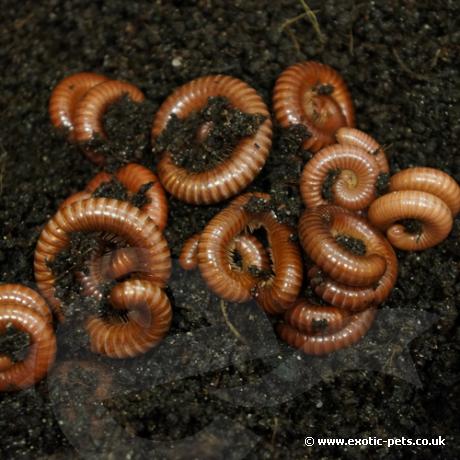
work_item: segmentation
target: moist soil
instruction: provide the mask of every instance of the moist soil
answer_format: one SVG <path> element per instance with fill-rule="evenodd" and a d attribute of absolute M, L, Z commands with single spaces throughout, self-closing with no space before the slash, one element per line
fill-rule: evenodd
<path fill-rule="evenodd" d="M 211 295 L 197 271 L 185 272 L 178 267 L 177 258 L 181 245 L 226 204 L 196 207 L 170 199 L 170 215 L 166 234 L 173 256 L 173 273 L 167 290 L 173 306 L 173 323 L 167 338 L 153 351 L 133 360 L 109 360 L 91 354 L 78 317 L 97 308 L 81 299 L 73 277 L 62 278 L 60 287 L 76 320 L 57 327 L 59 351 L 54 371 L 34 388 L 0 395 L 0 458 L 247 458 L 251 459 L 344 458 L 458 458 L 459 336 L 457 307 L 460 299 L 460 219 L 456 219 L 451 235 L 440 246 L 418 253 L 398 252 L 399 276 L 395 289 L 382 307 L 371 333 L 356 346 L 327 358 L 306 357 L 277 340 L 271 323 L 254 304 L 228 304 Z M 441 168 L 460 182 L 460 80 L 458 75 L 460 42 L 460 3 L 453 1 L 308 1 L 309 12 L 302 1 L 106 1 L 23 1 L 3 0 L 0 33 L 1 84 L 0 165 L 0 282 L 21 282 L 34 288 L 33 255 L 38 236 L 63 199 L 82 188 L 97 171 L 80 150 L 50 125 L 47 108 L 50 92 L 61 78 L 79 71 L 92 71 L 136 84 L 146 95 L 147 103 L 136 105 L 125 99 L 111 107 L 104 120 L 108 141 L 96 138 L 94 146 L 107 154 L 109 171 L 130 160 L 155 168 L 157 157 L 151 151 L 150 132 L 153 117 L 163 100 L 177 87 L 199 76 L 220 73 L 240 78 L 257 89 L 271 109 L 271 94 L 276 78 L 289 65 L 309 58 L 331 65 L 342 74 L 352 92 L 359 128 L 373 135 L 385 148 L 393 172 L 416 165 Z M 273 149 L 264 169 L 249 189 L 273 193 L 277 209 L 292 224 L 299 216 L 298 176 L 310 154 L 299 147 L 307 134 L 301 126 L 284 131 L 276 127 Z M 445 438 L 445 447 L 388 446 L 344 447 L 303 445 L 306 436 L 357 438 Z M 16 339 L 16 358 L 27 343 L 9 330 L 3 350 L 12 351 Z"/>

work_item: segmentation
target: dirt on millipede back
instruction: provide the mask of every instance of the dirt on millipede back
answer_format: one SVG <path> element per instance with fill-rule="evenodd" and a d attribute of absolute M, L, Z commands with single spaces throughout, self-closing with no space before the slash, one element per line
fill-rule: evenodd
<path fill-rule="evenodd" d="M 131 360 L 111 360 L 90 354 L 82 323 L 58 325 L 58 355 L 54 371 L 35 387 L 18 392 L 0 394 L 0 458 L 247 458 L 252 459 L 349 458 L 458 458 L 459 369 L 460 223 L 458 216 L 449 237 L 438 246 L 418 253 L 398 251 L 399 275 L 396 286 L 384 304 L 369 335 L 353 347 L 324 358 L 304 355 L 277 340 L 272 323 L 254 304 L 228 304 L 210 293 L 197 270 L 188 273 L 178 268 L 177 257 L 184 241 L 202 228 L 226 203 L 209 206 L 190 206 L 169 197 L 169 219 L 165 234 L 173 255 L 173 271 L 167 290 L 173 306 L 173 324 L 165 341 L 145 355 Z M 439 167 L 460 182 L 460 73 L 460 3 L 453 1 L 362 1 L 242 0 L 150 1 L 28 0 L 21 2 L 3 0 L 0 33 L 1 90 L 0 159 L 0 282 L 23 283 L 34 288 L 33 255 L 40 232 L 65 198 L 82 189 L 99 170 L 82 155 L 80 146 L 67 142 L 66 133 L 53 129 L 46 109 L 52 88 L 65 76 L 87 70 L 136 84 L 146 96 L 146 103 L 134 104 L 125 98 L 110 108 L 103 122 L 109 140 L 95 139 L 96 147 L 107 156 L 110 172 L 132 159 L 154 170 L 158 157 L 152 153 L 150 134 L 153 116 L 172 90 L 197 77 L 219 73 L 238 77 L 256 89 L 271 109 L 271 95 L 277 76 L 290 65 L 303 60 L 316 60 L 332 66 L 344 77 L 354 100 L 358 128 L 372 135 L 385 149 L 392 173 L 411 166 Z M 271 192 L 277 211 L 290 223 L 295 223 L 301 210 L 297 179 L 310 154 L 300 147 L 308 133 L 299 126 L 284 130 L 275 126 L 273 144 L 266 166 L 247 190 Z M 445 438 L 446 446 L 306 447 L 303 441 L 307 438 Z M 79 297 L 77 280 L 64 274 L 59 285 L 77 319 L 98 308 Z M 0 341 L 0 350 L 19 353 L 26 345 L 23 335 L 7 332 Z M 186 145 L 190 129 L 177 129 L 175 145 Z M 85 245 L 77 240 L 65 255 L 69 257 Z M 114 185 L 103 190 L 103 197 L 119 193 Z M 310 287 L 304 286 L 304 295 L 312 295 Z M 238 132 L 245 132 L 239 116 Z"/>

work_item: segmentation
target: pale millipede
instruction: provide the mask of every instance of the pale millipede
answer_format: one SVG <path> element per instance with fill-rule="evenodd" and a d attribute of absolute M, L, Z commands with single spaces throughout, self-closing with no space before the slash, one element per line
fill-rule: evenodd
<path fill-rule="evenodd" d="M 69 246 L 71 232 L 102 232 L 116 236 L 128 246 L 137 249 L 141 258 L 138 278 L 148 280 L 163 287 L 169 277 L 171 269 L 171 261 L 169 247 L 161 231 L 146 214 L 127 202 L 104 198 L 93 198 L 86 200 L 78 201 L 69 206 L 59 209 L 55 215 L 47 224 L 40 235 L 35 252 L 34 268 L 36 281 L 40 291 L 61 321 L 64 317 L 60 299 L 55 297 L 55 288 L 56 276 L 50 266 L 58 254 Z"/>
<path fill-rule="evenodd" d="M 231 254 L 238 253 L 241 259 L 241 269 L 246 272 L 252 267 L 263 272 L 270 270 L 270 260 L 266 250 L 260 241 L 254 236 L 250 234 L 241 234 L 234 238 L 228 248 Z M 179 256 L 179 263 L 182 268 L 186 270 L 192 270 L 198 266 L 198 249 L 200 234 L 195 234 L 186 240 Z M 231 262 L 232 269 L 237 269 L 237 265 Z"/>
<path fill-rule="evenodd" d="M 110 293 L 109 300 L 113 309 L 127 311 L 127 321 L 117 320 L 108 321 L 107 319 L 94 316 L 88 319 L 85 326 L 89 334 L 92 351 L 113 358 L 128 358 L 143 354 L 160 342 L 169 330 L 172 318 L 172 309 L 166 293 L 157 285 L 148 281 L 135 279 L 123 282 L 116 285 Z"/>
<path fill-rule="evenodd" d="M 210 221 L 201 234 L 198 246 L 198 262 L 201 274 L 212 291 L 226 300 L 236 302 L 245 302 L 254 297 L 262 308 L 269 313 L 278 313 L 284 311 L 296 300 L 302 281 L 302 265 L 299 249 L 292 239 L 293 234 L 289 227 L 279 222 L 273 212 L 249 212 L 244 207 L 254 198 L 268 203 L 270 199 L 269 195 L 258 193 L 249 193 L 240 196 Z M 257 228 L 264 227 L 267 233 L 268 242 L 271 253 L 273 275 L 266 279 L 260 280 L 249 272 L 234 269 L 232 261 L 232 255 L 229 249 L 234 239 L 248 228 Z"/>
<path fill-rule="evenodd" d="M 389 167 L 385 152 L 383 148 L 376 140 L 366 133 L 355 128 L 343 127 L 337 131 L 335 136 L 339 144 L 346 145 L 350 145 L 364 150 L 374 156 L 379 166 L 380 174 L 389 174 Z"/>
<path fill-rule="evenodd" d="M 315 305 L 303 299 L 299 299 L 293 307 L 284 313 L 284 322 L 277 325 L 276 330 L 281 339 L 293 347 L 302 350 L 305 354 L 318 355 L 324 355 L 347 347 L 357 342 L 368 332 L 374 321 L 376 314 L 376 308 L 372 307 L 358 313 L 351 315 L 345 311 L 333 307 Z"/>
<path fill-rule="evenodd" d="M 105 81 L 109 81 L 107 77 L 95 73 L 85 72 L 81 72 L 67 77 L 60 81 L 53 90 L 49 102 L 49 113 L 52 124 L 56 127 L 67 130 L 71 140 L 73 139 L 74 131 L 74 126 L 75 110 L 78 103 L 87 92 L 91 88 Z"/>
<path fill-rule="evenodd" d="M 0 391 L 13 391 L 29 387 L 42 379 L 48 372 L 55 360 L 56 348 L 56 339 L 52 324 L 51 312 L 45 300 L 37 293 L 28 287 L 18 284 L 1 284 L 0 289 L 0 333 L 4 331 L 8 325 L 12 325 L 16 329 L 27 334 L 30 342 L 27 354 L 23 361 L 15 362 L 6 355 L 0 355 Z"/>
<path fill-rule="evenodd" d="M 303 147 L 315 152 L 328 145 L 335 143 L 335 133 L 340 127 L 345 126 L 353 127 L 355 122 L 353 102 L 349 91 L 342 77 L 332 68 L 324 64 L 313 61 L 305 61 L 291 66 L 280 75 L 275 84 L 273 95 L 273 103 L 276 119 L 281 126 L 286 128 L 291 125 L 299 124 L 305 125 L 312 135 L 304 141 Z"/>
<path fill-rule="evenodd" d="M 310 208 L 331 203 L 354 211 L 366 209 L 376 198 L 376 184 L 379 174 L 379 166 L 376 159 L 365 150 L 349 145 L 336 144 L 322 149 L 309 160 L 303 169 L 300 181 L 300 192 L 305 205 Z M 331 201 L 323 196 L 323 186 L 331 173 L 337 174 L 331 189 L 332 193 Z"/>
<path fill-rule="evenodd" d="M 371 304 L 378 304 L 384 301 L 391 291 L 396 281 L 398 268 L 397 258 L 391 246 L 379 232 L 371 227 L 366 220 L 340 207 L 329 205 L 305 211 L 300 218 L 299 229 L 299 238 L 307 256 L 319 267 L 310 269 L 308 274 L 316 293 L 322 297 L 325 301 L 335 306 L 345 308 L 351 311 L 359 311 Z M 342 246 L 335 239 L 339 236 L 344 236 L 359 240 L 365 245 L 365 251 L 364 255 L 356 254 Z"/>
<path fill-rule="evenodd" d="M 142 92 L 135 86 L 129 83 L 116 80 L 109 80 L 95 86 L 88 90 L 78 103 L 75 109 L 74 118 L 74 137 L 77 142 L 87 142 L 93 140 L 97 134 L 105 139 L 106 135 L 103 124 L 103 116 L 110 105 L 121 99 L 124 95 L 128 95 L 132 101 L 138 103 L 143 102 L 144 96 Z M 85 147 L 83 151 L 91 161 L 97 164 L 103 164 L 105 160 L 103 155 Z"/>
<path fill-rule="evenodd" d="M 237 194 L 249 185 L 261 170 L 265 163 L 268 156 L 272 141 L 272 125 L 269 112 L 264 102 L 255 90 L 241 80 L 226 75 L 217 75 L 198 78 L 176 89 L 165 101 L 160 108 L 155 117 L 152 129 L 152 139 L 157 139 L 164 129 L 173 114 L 182 120 L 192 113 L 205 107 L 210 97 L 220 96 L 226 98 L 232 106 L 248 114 L 258 114 L 267 117 L 253 136 L 244 137 L 236 146 L 229 157 L 212 169 L 201 172 L 191 172 L 186 169 L 175 164 L 169 151 L 163 152 L 157 166 L 158 175 L 163 186 L 172 195 L 182 201 L 192 204 L 206 204 L 217 203 Z"/>

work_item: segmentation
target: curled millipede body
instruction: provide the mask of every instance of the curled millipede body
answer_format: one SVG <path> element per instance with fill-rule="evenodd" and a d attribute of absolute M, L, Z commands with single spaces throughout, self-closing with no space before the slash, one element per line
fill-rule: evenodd
<path fill-rule="evenodd" d="M 343 127 L 337 131 L 335 136 L 339 144 L 346 145 L 350 145 L 364 150 L 374 156 L 379 166 L 380 173 L 389 173 L 389 165 L 384 150 L 376 140 L 366 133 L 355 128 Z"/>
<path fill-rule="evenodd" d="M 269 313 L 278 313 L 283 311 L 291 305 L 297 297 L 302 281 L 302 265 L 298 247 L 292 240 L 292 232 L 286 225 L 279 223 L 273 212 L 251 212 L 245 209 L 250 200 L 255 198 L 264 202 L 269 202 L 269 195 L 252 193 L 240 196 L 233 201 L 230 206 L 222 211 L 211 220 L 201 234 L 198 246 L 198 263 L 202 275 L 211 290 L 221 297 L 229 301 L 240 302 L 248 301 L 251 297 L 255 297 L 260 306 Z M 271 252 L 273 276 L 264 280 L 260 280 L 248 271 L 235 269 L 232 259 L 231 247 L 234 243 L 234 239 L 248 228 L 256 228 L 260 226 L 265 227 Z"/>
<path fill-rule="evenodd" d="M 301 243 L 307 255 L 316 265 L 308 273 L 316 293 L 329 303 L 335 306 L 345 308 L 351 311 L 359 311 L 371 304 L 377 304 L 383 302 L 389 294 L 396 281 L 398 264 L 396 256 L 391 246 L 379 232 L 371 227 L 367 221 L 340 207 L 330 205 L 320 207 L 305 211 L 300 220 L 299 229 L 299 235 Z M 356 254 L 339 244 L 335 237 L 344 236 L 359 240 L 366 246 L 364 255 Z"/>
<path fill-rule="evenodd" d="M 333 203 L 348 209 L 356 211 L 367 208 L 376 197 L 376 183 L 379 173 L 379 166 L 375 157 L 364 150 L 353 146 L 336 144 L 326 147 L 313 156 L 304 167 L 300 182 L 300 192 L 305 205 L 310 208 L 321 205 L 328 204 L 328 200 L 323 195 L 323 186 L 329 174 L 333 173 L 337 176 L 332 187 L 332 199 Z"/>
<path fill-rule="evenodd" d="M 127 311 L 128 320 L 124 322 L 119 320 L 110 322 L 103 318 L 93 317 L 87 321 L 86 326 L 90 339 L 92 351 L 114 358 L 124 358 L 133 357 L 144 353 L 157 344 L 166 334 L 170 327 L 172 316 L 171 306 L 168 297 L 160 287 L 148 281 L 142 280 L 130 280 L 117 284 L 111 291 L 109 301 L 115 309 Z"/>
<path fill-rule="evenodd" d="M 443 171 L 437 169 L 425 167 L 415 167 L 403 170 L 393 175 L 390 180 L 389 187 L 390 192 L 408 190 L 420 191 L 432 194 L 441 199 L 451 210 L 453 217 L 460 211 L 460 187 L 454 179 Z"/>
<path fill-rule="evenodd" d="M 74 121 L 76 108 L 79 102 L 88 91 L 95 86 L 103 82 L 108 80 L 106 77 L 95 73 L 81 72 L 65 78 L 59 82 L 52 92 L 49 103 L 49 112 L 51 121 L 54 126 L 58 128 L 62 128 L 68 130 L 70 139 L 73 139 L 74 133 Z"/>
<path fill-rule="evenodd" d="M 184 168 L 175 164 L 170 153 L 166 151 L 162 155 L 158 164 L 158 174 L 161 182 L 167 191 L 180 200 L 193 204 L 204 204 L 217 203 L 237 194 L 253 181 L 264 165 L 271 147 L 272 125 L 267 107 L 256 91 L 241 80 L 223 75 L 217 75 L 198 78 L 182 86 L 166 99 L 160 108 L 155 118 L 152 129 L 152 138 L 156 139 L 166 127 L 170 117 L 174 115 L 181 119 L 187 118 L 192 112 L 197 111 L 204 107 L 210 97 L 224 96 L 232 106 L 248 114 L 259 114 L 265 116 L 265 120 L 253 136 L 244 137 L 236 146 L 230 156 L 212 169 L 202 172 L 191 172 Z M 204 135 L 209 126 L 205 126 L 198 135 L 198 139 Z"/>
<path fill-rule="evenodd" d="M 342 77 L 332 68 L 322 63 L 311 61 L 306 61 L 291 66 L 282 73 L 276 82 L 273 95 L 273 102 L 276 119 L 283 128 L 295 124 L 304 124 L 311 133 L 311 137 L 304 141 L 303 147 L 315 152 L 327 145 L 333 144 L 335 140 L 334 135 L 341 126 L 354 126 L 354 109 L 350 93 Z"/>
<path fill-rule="evenodd" d="M 71 232 L 103 232 L 117 237 L 128 246 L 136 249 L 140 257 L 138 278 L 148 280 L 163 287 L 169 277 L 171 269 L 171 262 L 169 249 L 167 243 L 160 230 L 147 215 L 127 202 L 112 199 L 100 198 L 93 198 L 76 202 L 69 206 L 60 209 L 44 228 L 39 238 L 35 252 L 34 268 L 36 281 L 40 290 L 58 316 L 60 320 L 64 319 L 61 302 L 55 295 L 56 276 L 51 269 L 50 265 L 59 253 L 69 246 Z"/>
<path fill-rule="evenodd" d="M 0 288 L 0 333 L 9 325 L 29 335 L 30 343 L 27 355 L 23 361 L 14 362 L 6 355 L 0 355 L 0 391 L 11 391 L 28 387 L 36 383 L 44 377 L 54 362 L 56 351 L 56 339 L 52 325 L 51 312 L 43 298 L 37 293 L 28 287 L 17 284 L 2 284 Z"/>
<path fill-rule="evenodd" d="M 114 178 L 118 180 L 127 190 L 130 195 L 134 195 L 146 186 L 150 187 L 144 192 L 147 202 L 139 208 L 150 216 L 153 222 L 162 230 L 166 227 L 168 212 L 168 205 L 165 193 L 156 175 L 149 169 L 136 163 L 130 163 L 119 169 L 113 176 L 105 171 L 99 172 L 86 186 L 84 191 L 75 193 L 66 199 L 60 206 L 61 208 L 69 205 L 77 201 L 90 198 L 93 192 L 104 183 L 108 183 Z"/>
<path fill-rule="evenodd" d="M 421 167 L 416 167 L 403 170 L 392 176 L 389 185 L 390 193 L 381 197 L 373 203 L 369 210 L 369 218 L 372 223 L 381 229 L 386 231 L 388 239 L 396 247 L 403 250 L 422 250 L 436 245 L 446 238 L 451 230 L 453 223 L 453 219 L 460 209 L 460 188 L 456 181 L 444 172 L 433 168 Z M 415 219 L 421 223 L 421 231 L 417 233 L 409 232 L 399 221 L 406 219 Z"/>
<path fill-rule="evenodd" d="M 324 355 L 349 346 L 355 343 L 365 335 L 374 321 L 377 309 L 373 307 L 352 315 L 344 311 L 333 307 L 315 305 L 303 299 L 299 299 L 293 307 L 284 313 L 284 322 L 277 325 L 277 332 L 281 339 L 290 345 L 301 350 L 305 353 L 315 355 Z"/>
<path fill-rule="evenodd" d="M 198 265 L 198 246 L 200 237 L 200 233 L 196 233 L 186 240 L 181 250 L 179 257 L 179 263 L 181 267 L 185 270 L 191 270 L 195 269 Z"/>
<path fill-rule="evenodd" d="M 76 141 L 81 142 L 87 142 L 95 138 L 96 135 L 106 137 L 103 124 L 103 116 L 109 106 L 127 94 L 133 102 L 141 103 L 144 99 L 144 95 L 137 87 L 129 83 L 115 80 L 109 80 L 90 88 L 80 100 L 75 108 L 74 121 L 74 136 Z M 101 154 L 94 152 L 87 147 L 83 150 L 90 160 L 97 164 L 104 164 L 104 158 Z"/>
<path fill-rule="evenodd" d="M 452 212 L 445 202 L 433 194 L 420 191 L 403 190 L 391 192 L 379 198 L 373 202 L 368 211 L 368 217 L 372 224 L 386 232 L 387 238 L 393 246 L 403 250 L 422 250 L 436 245 L 445 239 L 450 232 L 453 224 Z M 421 232 L 413 233 L 406 231 L 405 226 L 397 222 L 405 219 L 415 219 L 422 224 Z"/>
<path fill-rule="evenodd" d="M 229 246 L 228 250 L 232 253 L 238 253 L 241 259 L 241 267 L 243 271 L 247 271 L 253 268 L 265 272 L 270 269 L 270 262 L 268 254 L 264 247 L 256 237 L 250 234 L 241 234 L 233 239 Z M 179 263 L 182 268 L 186 270 L 191 270 L 197 267 L 198 263 L 198 249 L 200 234 L 196 234 L 185 241 L 179 257 Z M 237 269 L 236 265 L 232 263 L 232 268 Z"/>

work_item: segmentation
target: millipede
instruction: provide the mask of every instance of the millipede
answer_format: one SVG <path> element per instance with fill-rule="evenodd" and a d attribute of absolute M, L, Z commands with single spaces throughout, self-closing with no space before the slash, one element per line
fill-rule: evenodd
<path fill-rule="evenodd" d="M 242 138 L 228 157 L 212 169 L 198 173 L 189 171 L 184 167 L 176 165 L 170 152 L 166 151 L 162 153 L 157 166 L 158 173 L 161 183 L 168 192 L 179 200 L 192 204 L 208 204 L 220 202 L 237 194 L 250 184 L 265 164 L 272 142 L 272 124 L 268 110 L 262 99 L 255 90 L 241 80 L 225 75 L 213 75 L 199 78 L 188 83 L 175 90 L 162 104 L 155 117 L 152 129 L 152 140 L 157 139 L 166 127 L 170 119 L 173 115 L 181 119 L 187 118 L 191 113 L 204 107 L 210 98 L 219 96 L 228 99 L 230 105 L 248 114 L 263 115 L 265 119 L 254 135 Z M 197 138 L 202 139 L 211 128 L 208 125 L 199 130 Z"/>
<path fill-rule="evenodd" d="M 335 134 L 339 128 L 346 126 L 353 127 L 355 123 L 354 108 L 351 96 L 345 82 L 338 72 L 329 66 L 315 61 L 306 61 L 292 65 L 278 77 L 273 92 L 273 105 L 276 119 L 281 126 L 285 128 L 294 124 L 304 124 L 312 135 L 304 141 L 303 147 L 315 152 L 326 146 L 335 143 Z"/>
<path fill-rule="evenodd" d="M 13 391 L 29 387 L 40 381 L 48 372 L 54 362 L 56 353 L 56 337 L 52 325 L 52 317 L 51 312 L 44 298 L 32 289 L 20 284 L 0 284 L 0 332 L 4 331 L 8 325 L 28 335 L 30 341 L 26 356 L 22 361 L 16 362 L 6 355 L 0 355 L 0 391 Z"/>

